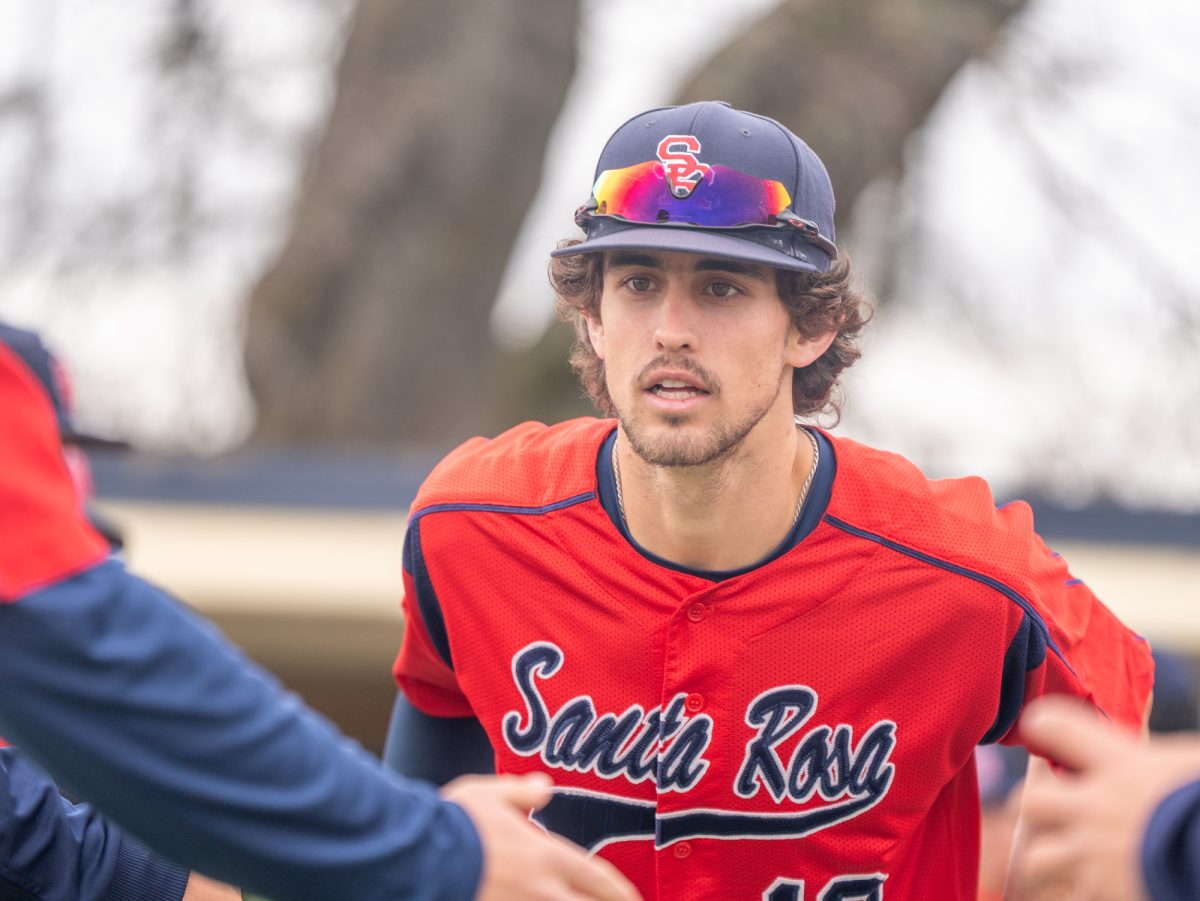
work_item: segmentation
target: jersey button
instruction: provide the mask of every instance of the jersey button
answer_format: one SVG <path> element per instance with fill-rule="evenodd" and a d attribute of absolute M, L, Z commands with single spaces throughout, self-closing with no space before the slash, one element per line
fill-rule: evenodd
<path fill-rule="evenodd" d="M 687 612 L 687 616 L 690 621 L 694 623 L 698 623 L 704 619 L 707 614 L 707 608 L 702 602 L 695 602 L 688 607 Z"/>
<path fill-rule="evenodd" d="M 687 695 L 685 702 L 685 706 L 688 711 L 692 713 L 696 713 L 703 709 L 704 705 L 704 697 L 698 693 L 692 693 Z"/>
<path fill-rule="evenodd" d="M 677 859 L 682 860 L 687 858 L 690 856 L 692 849 L 690 844 L 686 842 L 680 842 L 673 846 L 673 856 Z"/>

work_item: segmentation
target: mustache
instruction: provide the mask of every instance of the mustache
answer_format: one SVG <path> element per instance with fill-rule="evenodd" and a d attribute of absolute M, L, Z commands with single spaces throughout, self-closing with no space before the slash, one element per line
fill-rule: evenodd
<path fill-rule="evenodd" d="M 699 387 L 711 394 L 717 394 L 721 388 L 720 381 L 715 375 L 690 358 L 662 354 L 652 359 L 638 374 L 636 381 L 638 385 L 644 384 L 654 370 L 661 369 L 672 369 L 686 372 L 695 378 L 699 383 Z"/>

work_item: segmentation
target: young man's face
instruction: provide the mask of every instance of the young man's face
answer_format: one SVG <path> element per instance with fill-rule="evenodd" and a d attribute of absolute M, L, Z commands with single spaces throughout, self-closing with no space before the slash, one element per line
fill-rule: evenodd
<path fill-rule="evenodd" d="M 774 268 L 685 253 L 639 250 L 606 252 L 599 318 L 588 320 L 589 335 L 596 352 L 605 362 L 607 385 L 622 424 L 637 454 L 650 463 L 666 466 L 698 465 L 716 460 L 738 447 L 765 418 L 774 423 L 792 421 L 791 370 L 818 358 L 832 337 L 808 341 L 794 328 L 777 292 Z"/>

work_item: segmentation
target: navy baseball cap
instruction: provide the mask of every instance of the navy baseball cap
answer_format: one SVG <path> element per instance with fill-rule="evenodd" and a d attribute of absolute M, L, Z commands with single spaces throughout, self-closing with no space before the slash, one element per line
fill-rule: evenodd
<path fill-rule="evenodd" d="M 834 223 L 835 200 L 826 168 L 808 145 L 774 119 L 734 109 L 724 102 L 708 101 L 647 111 L 627 121 L 610 138 L 598 159 L 591 199 L 576 212 L 576 221 L 587 235 L 581 243 L 551 251 L 554 257 L 617 249 L 647 249 L 688 252 L 768 265 L 776 268 L 815 272 L 827 271 L 836 255 Z"/>
<path fill-rule="evenodd" d="M 0 323 L 0 342 L 8 346 L 25 364 L 33 373 L 49 395 L 58 423 L 62 443 L 95 448 L 127 449 L 129 445 L 124 442 L 94 435 L 76 428 L 70 412 L 70 390 L 66 375 L 58 361 L 45 346 L 36 333 Z"/>

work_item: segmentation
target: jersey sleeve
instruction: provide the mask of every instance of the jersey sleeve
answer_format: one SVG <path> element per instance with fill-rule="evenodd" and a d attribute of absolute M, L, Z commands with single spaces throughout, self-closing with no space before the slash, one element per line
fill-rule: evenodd
<path fill-rule="evenodd" d="M 474 717 L 474 711 L 458 684 L 454 669 L 449 638 L 439 597 L 431 580 L 422 549 L 420 530 L 420 514 L 411 517 L 404 543 L 404 603 L 405 627 L 401 648 L 394 665 L 393 673 L 401 690 L 412 705 L 425 714 L 442 717 Z"/>
<path fill-rule="evenodd" d="M 1013 726 L 1025 702 L 1045 694 L 1065 694 L 1077 696 L 1097 707 L 1108 719 L 1134 732 L 1142 729 L 1153 683 L 1153 664 L 1148 643 L 1122 623 L 1094 594 L 1085 583 L 1071 574 L 1065 561 L 1031 532 L 1028 573 L 1017 600 L 1024 614 L 1005 654 L 1001 711 L 998 721 L 1009 742 L 1020 741 L 1019 728 Z M 1014 504 L 1016 516 L 1032 519 L 1025 504 Z"/>
<path fill-rule="evenodd" d="M 0 749 L 0 897 L 48 901 L 179 901 L 184 895 L 189 871 L 159 858 L 86 805 L 74 804 L 62 797 L 50 778 L 15 748 Z"/>

